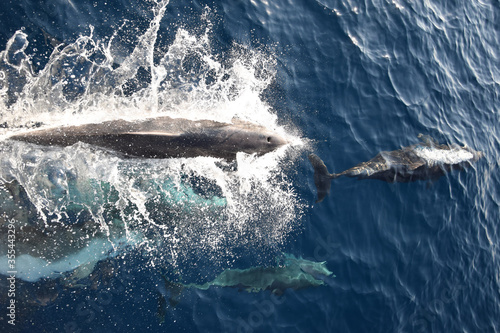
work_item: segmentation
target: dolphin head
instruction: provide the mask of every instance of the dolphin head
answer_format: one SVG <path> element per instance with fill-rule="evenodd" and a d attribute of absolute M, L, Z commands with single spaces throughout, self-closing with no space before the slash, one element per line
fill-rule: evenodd
<path fill-rule="evenodd" d="M 321 262 L 317 262 L 301 258 L 298 258 L 291 254 L 284 254 L 284 265 L 290 267 L 294 266 L 298 268 L 303 272 L 308 274 L 316 278 L 316 279 L 320 276 L 330 276 L 334 274 L 326 266 L 326 261 Z"/>
<path fill-rule="evenodd" d="M 262 155 L 275 150 L 283 145 L 287 144 L 287 141 L 276 133 L 269 131 L 255 131 L 257 132 L 243 133 L 242 141 L 242 150 L 249 153 L 257 153 L 258 155 Z"/>
<path fill-rule="evenodd" d="M 238 120 L 233 120 L 233 123 L 224 129 L 225 136 L 220 145 L 221 149 L 233 150 L 235 152 L 244 152 L 250 154 L 262 155 L 271 152 L 288 143 L 289 142 L 277 133 L 264 127 L 259 125 Z"/>
<path fill-rule="evenodd" d="M 463 149 L 467 151 L 473 155 L 473 157 L 468 161 L 472 162 L 475 162 L 479 160 L 484 157 L 484 153 L 480 151 L 476 151 L 469 147 L 465 145 L 466 146 L 460 147 Z"/>

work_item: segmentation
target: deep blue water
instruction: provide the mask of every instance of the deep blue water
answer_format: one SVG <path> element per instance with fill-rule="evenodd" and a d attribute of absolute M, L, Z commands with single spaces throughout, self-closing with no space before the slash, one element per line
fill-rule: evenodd
<path fill-rule="evenodd" d="M 171 0 L 162 19 L 156 48 L 167 48 L 180 26 L 191 32 L 199 29 L 202 14 L 209 8 L 213 17 L 211 53 L 225 62 L 234 43 L 271 53 L 277 60 L 275 81 L 261 94 L 262 100 L 271 106 L 282 124 L 293 124 L 312 144 L 311 150 L 323 158 L 330 171 L 340 172 L 385 150 L 394 150 L 417 142 L 418 133 L 430 135 L 440 142 L 466 144 L 485 153 L 485 158 L 464 172 L 453 172 L 430 184 L 423 182 L 393 184 L 372 180 L 337 179 L 333 182 L 331 194 L 321 204 L 316 204 L 312 169 L 304 151 L 289 173 L 289 182 L 307 205 L 296 226 L 279 250 L 326 263 L 336 276 L 320 287 L 294 291 L 289 289 L 280 298 L 268 292 L 248 293 L 229 288 L 187 291 L 176 309 L 167 312 L 165 321 L 161 326 L 156 316 L 157 300 L 154 282 L 155 269 L 139 259 L 118 258 L 119 269 L 108 286 L 76 292 L 61 291 L 58 299 L 50 305 L 19 314 L 19 322 L 15 329 L 22 332 L 130 332 L 134 331 L 209 332 L 498 332 L 500 328 L 500 200 L 498 168 L 500 160 L 499 106 L 500 102 L 500 4 L 496 1 L 257 1 L 191 1 Z M 124 53 L 131 51 L 126 38 L 145 30 L 153 17 L 150 3 L 133 0 L 108 2 L 51 0 L 47 1 L 13 1 L 0 3 L 0 50 L 22 26 L 31 43 L 25 53 L 32 55 L 35 72 L 45 67 L 53 48 L 44 40 L 43 31 L 60 41 L 71 43 L 81 35 L 88 35 L 92 24 L 96 39 L 107 40 L 120 26 Z"/>

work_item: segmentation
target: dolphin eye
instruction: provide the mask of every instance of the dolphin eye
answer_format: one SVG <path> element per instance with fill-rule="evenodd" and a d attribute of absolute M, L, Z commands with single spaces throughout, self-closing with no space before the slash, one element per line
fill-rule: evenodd
<path fill-rule="evenodd" d="M 267 137 L 267 142 L 270 143 L 271 143 L 271 137 L 269 137 L 271 136 Z"/>

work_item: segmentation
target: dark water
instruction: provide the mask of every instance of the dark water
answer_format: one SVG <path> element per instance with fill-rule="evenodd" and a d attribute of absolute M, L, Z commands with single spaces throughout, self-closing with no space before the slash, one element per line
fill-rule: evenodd
<path fill-rule="evenodd" d="M 288 182 L 307 205 L 303 214 L 297 214 L 294 229 L 279 246 L 279 250 L 317 261 L 325 261 L 336 277 L 327 280 L 324 286 L 296 291 L 288 290 L 280 298 L 268 292 L 248 293 L 231 288 L 186 291 L 177 307 L 167 312 L 164 324 L 158 323 L 155 278 L 156 270 L 138 257 L 119 257 L 114 264 L 120 267 L 108 285 L 76 292 L 61 289 L 58 300 L 20 315 L 15 329 L 24 332 L 129 332 L 133 331 L 270 332 L 494 332 L 500 331 L 500 296 L 499 165 L 500 27 L 500 4 L 496 1 L 290 1 L 172 1 L 166 6 L 155 47 L 164 50 L 174 41 L 179 27 L 198 33 L 208 7 L 212 19 L 210 53 L 222 62 L 229 61 L 235 43 L 276 57 L 276 78 L 258 97 L 273 109 L 281 124 L 293 124 L 332 171 L 340 172 L 381 152 L 416 143 L 418 133 L 429 134 L 441 142 L 466 144 L 487 156 L 465 172 L 453 172 L 429 185 L 425 182 L 400 184 L 339 178 L 333 182 L 330 197 L 316 205 L 312 171 L 304 151 L 288 172 Z M 34 72 L 44 69 L 53 49 L 47 36 L 69 44 L 93 31 L 94 40 L 109 40 L 117 30 L 123 55 L 132 52 L 136 36 L 143 33 L 155 16 L 153 3 L 136 1 L 110 1 L 106 2 L 53 0 L 44 2 L 16 1 L 0 3 L 0 43 L 2 50 L 14 33 L 23 27 L 30 43 L 25 53 L 31 55 Z M 234 251 L 232 266 L 245 267 L 251 260 L 240 260 Z M 257 247 L 247 250 L 253 255 L 265 257 Z M 247 248 L 239 248 L 243 258 Z M 215 273 L 195 273 L 205 277 Z M 228 266 L 218 265 L 219 272 Z"/>

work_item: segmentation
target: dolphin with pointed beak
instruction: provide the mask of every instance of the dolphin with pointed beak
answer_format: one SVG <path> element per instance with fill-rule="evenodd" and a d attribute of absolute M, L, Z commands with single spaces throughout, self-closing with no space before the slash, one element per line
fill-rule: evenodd
<path fill-rule="evenodd" d="M 397 182 L 410 182 L 420 180 L 435 180 L 453 170 L 460 170 L 471 165 L 485 155 L 481 152 L 474 150 L 466 146 L 439 144 L 431 137 L 419 135 L 423 142 L 396 150 L 381 152 L 370 160 L 359 164 L 340 173 L 330 173 L 321 158 L 314 154 L 309 154 L 309 159 L 314 169 L 314 180 L 317 190 L 317 202 L 321 202 L 329 194 L 332 180 L 342 176 L 353 177 L 359 179 L 376 179 L 392 183 Z"/>

